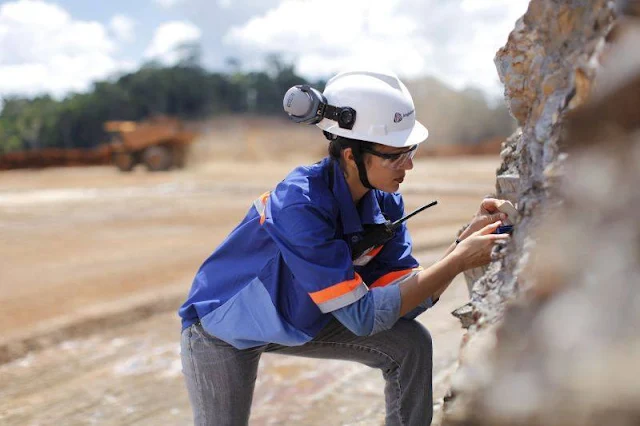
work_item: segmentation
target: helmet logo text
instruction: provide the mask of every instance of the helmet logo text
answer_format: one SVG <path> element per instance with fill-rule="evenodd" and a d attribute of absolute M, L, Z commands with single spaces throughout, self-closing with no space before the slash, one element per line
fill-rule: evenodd
<path fill-rule="evenodd" d="M 414 113 L 415 110 L 412 110 L 405 114 L 402 114 L 398 112 L 395 113 L 394 118 L 394 123 L 398 123 L 400 122 L 405 118 L 409 116 Z"/>

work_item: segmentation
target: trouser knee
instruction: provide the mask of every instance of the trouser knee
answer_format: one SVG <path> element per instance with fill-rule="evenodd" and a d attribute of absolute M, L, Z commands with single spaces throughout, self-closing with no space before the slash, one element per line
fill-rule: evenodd
<path fill-rule="evenodd" d="M 428 330 L 421 324 L 416 321 L 408 321 L 408 327 L 410 331 L 408 338 L 410 345 L 406 354 L 406 358 L 412 362 L 425 363 L 431 366 L 433 348 L 432 339 Z"/>

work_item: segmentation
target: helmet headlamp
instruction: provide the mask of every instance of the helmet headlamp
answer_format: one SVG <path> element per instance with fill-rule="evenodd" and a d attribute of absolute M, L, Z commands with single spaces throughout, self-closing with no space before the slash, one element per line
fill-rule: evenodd
<path fill-rule="evenodd" d="M 284 97 L 283 104 L 284 109 L 292 120 L 297 123 L 316 124 L 325 118 L 338 122 L 340 128 L 351 130 L 355 124 L 356 118 L 356 110 L 350 107 L 337 107 L 329 104 L 322 93 L 308 85 L 296 85 L 288 90 Z"/>

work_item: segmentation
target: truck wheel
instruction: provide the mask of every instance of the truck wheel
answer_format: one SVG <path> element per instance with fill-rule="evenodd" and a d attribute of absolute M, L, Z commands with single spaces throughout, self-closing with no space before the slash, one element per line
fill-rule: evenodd
<path fill-rule="evenodd" d="M 186 149 L 183 147 L 176 147 L 173 152 L 173 166 L 179 169 L 181 169 L 185 167 L 186 159 Z"/>
<path fill-rule="evenodd" d="M 167 147 L 161 146 L 152 146 L 145 149 L 143 153 L 142 160 L 145 165 L 149 171 L 163 171 L 167 170 L 171 167 L 172 159 L 171 152 Z"/>
<path fill-rule="evenodd" d="M 113 154 L 113 162 L 120 171 L 125 172 L 130 172 L 134 167 L 136 163 L 134 156 L 130 153 L 123 152 L 121 153 L 117 153 Z"/>

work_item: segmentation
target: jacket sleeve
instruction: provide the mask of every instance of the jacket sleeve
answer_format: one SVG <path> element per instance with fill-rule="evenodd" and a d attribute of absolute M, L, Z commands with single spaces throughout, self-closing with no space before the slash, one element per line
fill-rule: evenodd
<path fill-rule="evenodd" d="M 334 311 L 357 301 L 367 293 L 368 289 L 360 276 L 353 268 L 349 247 L 345 241 L 335 237 L 336 223 L 330 215 L 311 203 L 299 203 L 286 206 L 281 209 L 271 209 L 264 221 L 264 227 L 278 247 L 286 264 L 290 269 L 296 280 L 305 290 L 324 314 Z"/>
<path fill-rule="evenodd" d="M 390 329 L 397 321 L 399 317 L 400 307 L 401 301 L 399 287 L 394 285 L 386 287 L 374 289 L 368 292 L 365 296 L 354 303 L 332 312 L 332 313 L 342 324 L 355 334 L 359 336 L 363 336 L 372 335 L 382 331 Z"/>

